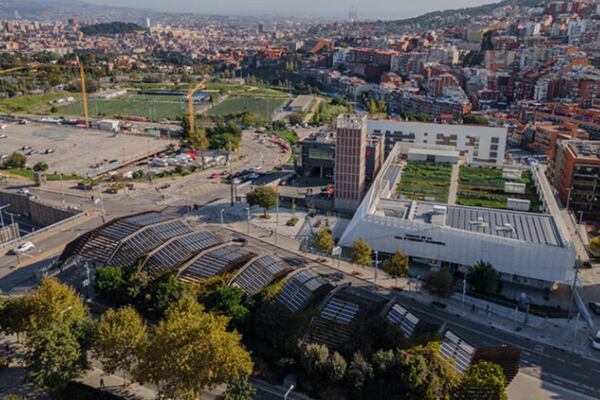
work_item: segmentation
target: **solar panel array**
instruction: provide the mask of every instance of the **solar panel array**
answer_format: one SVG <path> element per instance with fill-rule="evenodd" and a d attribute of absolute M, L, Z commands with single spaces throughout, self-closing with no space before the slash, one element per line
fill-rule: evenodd
<path fill-rule="evenodd" d="M 420 320 L 399 304 L 394 304 L 388 312 L 386 316 L 386 320 L 398 326 L 405 337 L 411 337 L 416 327 Z"/>
<path fill-rule="evenodd" d="M 306 306 L 313 297 L 315 291 L 327 283 L 326 280 L 317 274 L 309 270 L 302 270 L 290 278 L 283 287 L 276 298 L 279 303 L 286 307 L 289 311 L 294 312 L 298 311 Z"/>
<path fill-rule="evenodd" d="M 156 212 L 150 212 L 125 218 L 124 221 L 142 227 L 166 221 L 172 219 L 172 217 Z"/>
<path fill-rule="evenodd" d="M 448 360 L 454 360 L 454 366 L 459 372 L 464 373 L 470 365 L 475 353 L 476 349 L 472 346 L 462 340 L 462 339 L 452 332 L 448 330 L 444 335 L 440 349 L 441 356 Z"/>
<path fill-rule="evenodd" d="M 250 259 L 255 256 L 255 254 L 239 246 L 233 245 L 227 245 L 207 252 L 197 259 L 192 263 L 181 273 L 179 278 L 183 280 L 195 282 L 204 280 L 213 276 L 219 275 L 246 262 Z"/>
<path fill-rule="evenodd" d="M 277 256 L 267 255 L 256 260 L 243 270 L 234 280 L 233 284 L 239 286 L 247 295 L 253 295 L 259 292 L 267 286 L 273 281 L 291 269 L 291 266 Z"/>
<path fill-rule="evenodd" d="M 125 268 L 133 265 L 137 259 L 143 255 L 148 253 L 174 237 L 190 233 L 192 230 L 185 222 L 177 220 L 165 222 L 142 230 L 138 233 L 123 242 L 109 262 L 113 265 L 120 266 Z"/>
<path fill-rule="evenodd" d="M 206 232 L 198 232 L 193 234 L 178 238 L 167 244 L 157 252 L 150 256 L 142 268 L 152 275 L 159 275 L 169 271 L 177 267 L 184 262 L 190 259 L 199 252 L 203 251 L 222 243 L 220 239 L 212 233 Z"/>
<path fill-rule="evenodd" d="M 343 324 L 347 324 L 351 323 L 354 318 L 359 310 L 359 306 L 353 303 L 332 297 L 323 309 L 320 314 L 321 317 L 326 319 L 332 321 Z"/>

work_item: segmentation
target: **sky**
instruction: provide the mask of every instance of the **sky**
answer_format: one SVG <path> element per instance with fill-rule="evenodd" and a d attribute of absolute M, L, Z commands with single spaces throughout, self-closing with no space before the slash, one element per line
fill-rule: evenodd
<path fill-rule="evenodd" d="M 375 19 L 373 18 L 387 19 L 404 18 L 418 15 L 428 12 L 443 9 L 466 7 L 494 2 L 498 0 L 340 0 L 168 0 L 84 0 L 90 3 L 141 8 L 163 11 L 229 15 L 261 15 L 270 14 L 281 15 L 318 16 L 343 18 L 348 15 L 348 11 L 352 6 L 358 13 L 359 18 Z"/>

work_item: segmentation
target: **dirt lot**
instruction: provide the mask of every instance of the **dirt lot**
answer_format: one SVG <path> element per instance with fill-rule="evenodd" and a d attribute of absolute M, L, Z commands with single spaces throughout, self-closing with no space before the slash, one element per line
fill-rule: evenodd
<path fill-rule="evenodd" d="M 94 164 L 107 160 L 128 160 L 145 155 L 149 151 L 162 151 L 169 142 L 165 140 L 131 135 L 120 134 L 115 137 L 109 132 L 89 129 L 89 130 L 66 126 L 33 123 L 28 125 L 20 125 L 13 123 L 1 132 L 9 137 L 0 140 L 0 154 L 10 154 L 15 151 L 27 154 L 27 151 L 22 150 L 23 146 L 30 146 L 35 152 L 28 156 L 28 165 L 32 166 L 39 161 L 47 162 L 50 173 L 55 171 L 65 174 L 81 175 Z M 43 154 L 47 148 L 55 151 L 51 154 Z"/>

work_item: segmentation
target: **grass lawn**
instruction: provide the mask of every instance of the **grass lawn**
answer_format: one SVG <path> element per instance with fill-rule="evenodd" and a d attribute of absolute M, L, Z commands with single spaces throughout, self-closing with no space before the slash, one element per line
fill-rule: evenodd
<path fill-rule="evenodd" d="M 0 99 L 0 112 L 21 112 L 35 114 L 48 112 L 48 111 L 51 106 L 47 102 L 70 96 L 75 97 L 80 97 L 79 93 L 61 92 L 63 93 L 51 93 L 40 95 L 29 95 L 21 96 L 5 99 Z"/>
<path fill-rule="evenodd" d="M 116 99 L 107 100 L 91 99 L 88 102 L 88 110 L 91 117 L 104 116 L 111 118 L 115 115 L 140 116 L 146 117 L 153 121 L 159 121 L 163 119 L 169 119 L 173 120 L 188 110 L 185 103 L 180 102 L 180 98 L 176 96 L 158 96 L 136 95 L 129 95 L 129 96 Z M 59 114 L 82 115 L 82 103 L 78 101 L 70 105 L 59 109 Z"/>
<path fill-rule="evenodd" d="M 263 97 L 234 97 L 227 99 L 210 109 L 207 113 L 214 115 L 225 115 L 239 113 L 246 111 L 259 115 L 264 119 L 268 119 L 270 114 L 272 117 L 283 105 L 288 98 L 276 97 L 277 98 L 271 97 L 267 98 Z"/>
<path fill-rule="evenodd" d="M 397 187 L 397 193 L 405 196 L 413 200 L 424 200 L 427 198 L 431 198 L 441 202 L 447 202 L 448 198 L 448 192 L 450 187 L 452 171 L 452 165 L 410 161 L 402 174 L 401 179 Z"/>
<path fill-rule="evenodd" d="M 17 168 L 12 168 L 4 170 L 11 174 L 33 180 L 35 179 L 35 175 L 34 171 L 25 169 Z M 65 180 L 77 180 L 82 178 L 80 176 L 70 175 L 63 174 L 63 175 L 52 173 L 47 173 L 46 176 L 48 181 L 54 181 Z"/>
<path fill-rule="evenodd" d="M 535 212 L 539 212 L 539 199 L 531 179 L 531 175 L 529 171 L 524 171 L 520 180 L 514 181 L 518 183 L 523 183 L 527 185 L 525 194 L 504 193 L 504 184 L 505 180 L 502 177 L 502 169 L 493 167 L 480 167 L 462 166 L 460 170 L 459 186 L 457 196 L 457 204 L 469 206 L 474 206 L 501 209 L 505 209 L 507 198 L 513 198 L 531 200 L 531 211 Z"/>

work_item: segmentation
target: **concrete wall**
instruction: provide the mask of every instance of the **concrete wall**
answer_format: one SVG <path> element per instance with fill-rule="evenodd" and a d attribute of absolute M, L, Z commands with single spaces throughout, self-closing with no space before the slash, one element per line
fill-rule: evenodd
<path fill-rule="evenodd" d="M 28 196 L 14 193 L 4 192 L 0 192 L 0 205 L 11 204 L 6 210 L 7 211 L 25 216 L 35 224 L 42 226 L 46 226 L 51 225 L 79 213 L 78 211 L 61 209 L 57 207 L 42 203 L 36 200 L 30 199 Z"/>

